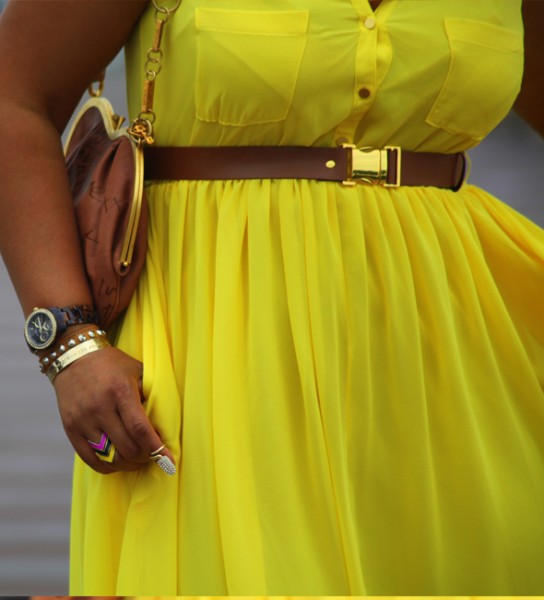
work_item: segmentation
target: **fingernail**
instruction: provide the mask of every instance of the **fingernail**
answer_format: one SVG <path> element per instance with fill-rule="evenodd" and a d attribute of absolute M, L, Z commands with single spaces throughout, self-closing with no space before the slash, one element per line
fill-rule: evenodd
<path fill-rule="evenodd" d="M 161 456 L 155 461 L 158 466 L 168 475 L 172 476 L 176 474 L 177 472 L 176 468 L 174 464 L 169 457 L 163 455 L 159 455 Z"/>

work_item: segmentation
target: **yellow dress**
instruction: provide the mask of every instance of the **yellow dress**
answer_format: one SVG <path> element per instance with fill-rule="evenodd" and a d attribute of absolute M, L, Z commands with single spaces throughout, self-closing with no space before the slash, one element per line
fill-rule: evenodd
<path fill-rule="evenodd" d="M 169 479 L 154 464 L 135 474 L 98 475 L 77 461 L 74 482 L 71 594 L 348 595 L 532 595 L 544 591 L 544 232 L 504 204 L 470 184 L 458 192 L 422 187 L 391 189 L 296 180 L 156 182 L 149 185 L 150 226 L 147 264 L 120 331 L 118 345 L 143 361 L 147 413 L 178 460 L 179 475 Z M 406 150 L 449 153 L 473 147 L 507 114 L 519 90 L 523 67 L 521 0 L 384 0 L 374 14 L 366 0 L 185 0 L 164 34 L 165 66 L 157 81 L 158 145 L 286 145 L 333 146 L 345 140 L 363 146 L 399 145 Z M 127 56 L 131 113 L 138 112 L 145 54 L 153 34 L 153 13 L 149 9 L 129 44 Z"/>

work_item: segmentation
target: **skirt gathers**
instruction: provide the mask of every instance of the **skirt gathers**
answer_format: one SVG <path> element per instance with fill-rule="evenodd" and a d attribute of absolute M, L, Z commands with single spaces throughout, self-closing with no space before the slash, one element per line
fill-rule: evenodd
<path fill-rule="evenodd" d="M 144 388 L 149 416 L 178 461 L 179 475 L 169 479 L 153 465 L 139 472 L 102 477 L 78 462 L 75 470 L 71 589 L 72 594 L 282 594 L 376 595 L 399 594 L 535 594 L 544 590 L 544 231 L 470 184 L 457 193 L 429 188 L 344 188 L 335 184 L 287 181 L 175 182 L 149 186 L 150 224 L 148 259 L 137 293 L 118 332 L 118 345 L 144 362 Z"/>

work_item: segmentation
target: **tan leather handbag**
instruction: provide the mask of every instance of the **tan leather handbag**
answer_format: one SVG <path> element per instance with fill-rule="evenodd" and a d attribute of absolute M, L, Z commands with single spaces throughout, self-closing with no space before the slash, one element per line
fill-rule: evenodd
<path fill-rule="evenodd" d="M 145 259 L 147 243 L 147 208 L 144 190 L 143 147 L 153 143 L 155 115 L 152 111 L 155 79 L 161 68 L 162 54 L 160 47 L 163 27 L 182 2 L 178 0 L 172 8 L 161 6 L 152 0 L 155 9 L 156 27 L 153 45 L 147 54 L 146 70 L 141 113 L 126 127 L 122 127 L 123 118 L 115 114 L 110 102 L 101 96 L 103 80 L 98 91 L 90 91 L 92 97 L 86 102 L 76 117 L 67 138 L 65 146 L 66 163 L 83 254 L 84 264 L 101 326 L 106 329 L 126 309 L 136 287 Z"/>
<path fill-rule="evenodd" d="M 131 139 L 126 128 L 120 129 L 120 120 L 114 113 L 110 103 L 105 98 L 91 98 L 82 108 L 68 137 L 65 149 L 67 167 L 82 248 L 84 262 L 95 305 L 102 327 L 107 328 L 127 306 L 134 291 L 144 262 L 147 243 L 147 210 L 143 182 L 143 157 L 141 145 Z"/>

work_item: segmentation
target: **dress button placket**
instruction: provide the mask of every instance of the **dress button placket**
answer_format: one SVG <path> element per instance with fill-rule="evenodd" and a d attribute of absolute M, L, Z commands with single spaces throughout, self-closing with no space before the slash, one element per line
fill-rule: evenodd
<path fill-rule="evenodd" d="M 359 83 L 358 88 L 358 95 L 360 100 L 367 101 L 373 96 L 372 90 L 375 84 L 376 72 L 376 52 L 377 34 L 376 30 L 377 22 L 375 16 L 369 16 L 361 19 L 362 23 L 361 34 L 362 40 L 361 42 L 364 46 L 368 59 L 365 64 L 361 64 L 359 59 L 357 63 L 357 74 Z"/>
<path fill-rule="evenodd" d="M 356 57 L 356 72 L 353 109 L 349 116 L 336 130 L 336 136 L 337 143 L 346 139 L 353 140 L 355 132 L 359 124 L 372 105 L 374 98 L 374 93 L 376 81 L 376 63 L 378 24 L 375 17 L 367 14 L 359 17 L 359 36 Z"/>

